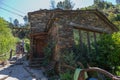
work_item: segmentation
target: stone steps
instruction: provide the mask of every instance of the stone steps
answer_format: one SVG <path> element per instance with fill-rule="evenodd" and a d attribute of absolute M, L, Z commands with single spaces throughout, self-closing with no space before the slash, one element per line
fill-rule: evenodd
<path fill-rule="evenodd" d="M 30 61 L 29 66 L 29 67 L 36 68 L 41 68 L 43 65 L 44 58 L 34 58 Z"/>

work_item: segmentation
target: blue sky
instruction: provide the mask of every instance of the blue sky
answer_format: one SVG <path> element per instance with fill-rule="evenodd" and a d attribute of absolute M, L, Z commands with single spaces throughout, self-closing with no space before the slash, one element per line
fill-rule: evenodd
<path fill-rule="evenodd" d="M 2 7 L 3 8 L 11 11 L 24 16 L 27 15 L 28 12 L 37 11 L 35 10 L 44 9 L 50 9 L 50 0 L 0 0 L 0 7 Z M 2 17 L 8 21 L 10 21 L 10 18 L 12 18 L 12 22 L 14 19 L 18 19 L 20 23 L 23 23 L 23 18 L 19 16 L 14 14 L 1 9 L 0 10 L 0 17 Z M 75 2 L 75 6 L 74 9 L 88 6 L 93 4 L 93 0 L 71 0 L 74 4 Z M 115 0 L 106 0 L 104 1 L 109 1 L 113 3 L 114 4 L 115 4 Z M 60 1 L 64 1 L 62 0 L 55 0 L 56 3 Z M 19 12 L 17 11 L 16 10 L 16 9 L 20 11 Z M 8 8 L 11 7 L 13 8 Z"/>

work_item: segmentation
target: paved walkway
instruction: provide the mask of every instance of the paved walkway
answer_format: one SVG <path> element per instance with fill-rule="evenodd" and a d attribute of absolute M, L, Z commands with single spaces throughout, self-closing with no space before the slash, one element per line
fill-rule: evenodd
<path fill-rule="evenodd" d="M 43 75 L 42 70 L 34 69 L 33 69 L 29 67 L 28 66 L 28 62 L 25 60 L 21 59 L 17 61 L 13 64 L 8 64 L 7 66 L 0 68 L 0 80 L 49 80 Z"/>

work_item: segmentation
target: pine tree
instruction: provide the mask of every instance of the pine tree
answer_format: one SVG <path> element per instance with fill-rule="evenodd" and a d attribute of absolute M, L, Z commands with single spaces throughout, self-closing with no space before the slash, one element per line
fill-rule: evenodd
<path fill-rule="evenodd" d="M 56 7 L 55 6 L 55 2 L 56 1 L 52 0 L 50 2 L 51 6 L 50 4 L 51 9 L 55 9 Z"/>
<path fill-rule="evenodd" d="M 94 4 L 96 4 L 100 2 L 104 2 L 104 0 L 94 0 Z"/>
<path fill-rule="evenodd" d="M 120 0 L 116 0 L 116 3 L 119 4 L 120 4 Z"/>
<path fill-rule="evenodd" d="M 28 17 L 26 16 L 25 15 L 23 19 L 25 23 L 26 26 L 28 23 Z"/>
<path fill-rule="evenodd" d="M 14 21 L 14 25 L 18 27 L 19 26 L 19 22 L 16 18 Z"/>
<path fill-rule="evenodd" d="M 74 4 L 70 1 L 72 0 L 64 0 L 63 2 L 61 1 L 57 3 L 57 8 L 59 8 L 65 10 L 72 10 L 74 6 Z"/>

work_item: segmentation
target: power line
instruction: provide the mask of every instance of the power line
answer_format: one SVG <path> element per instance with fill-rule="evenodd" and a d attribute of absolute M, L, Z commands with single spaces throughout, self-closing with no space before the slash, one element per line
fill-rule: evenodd
<path fill-rule="evenodd" d="M 17 15 L 21 17 L 25 17 L 24 16 L 15 12 L 9 10 L 2 7 L 0 7 L 0 9 L 4 10 L 13 14 Z"/>
<path fill-rule="evenodd" d="M 23 14 L 25 14 L 25 13 L 21 11 L 10 6 L 2 2 L 1 2 L 3 5 L 14 10 Z"/>

